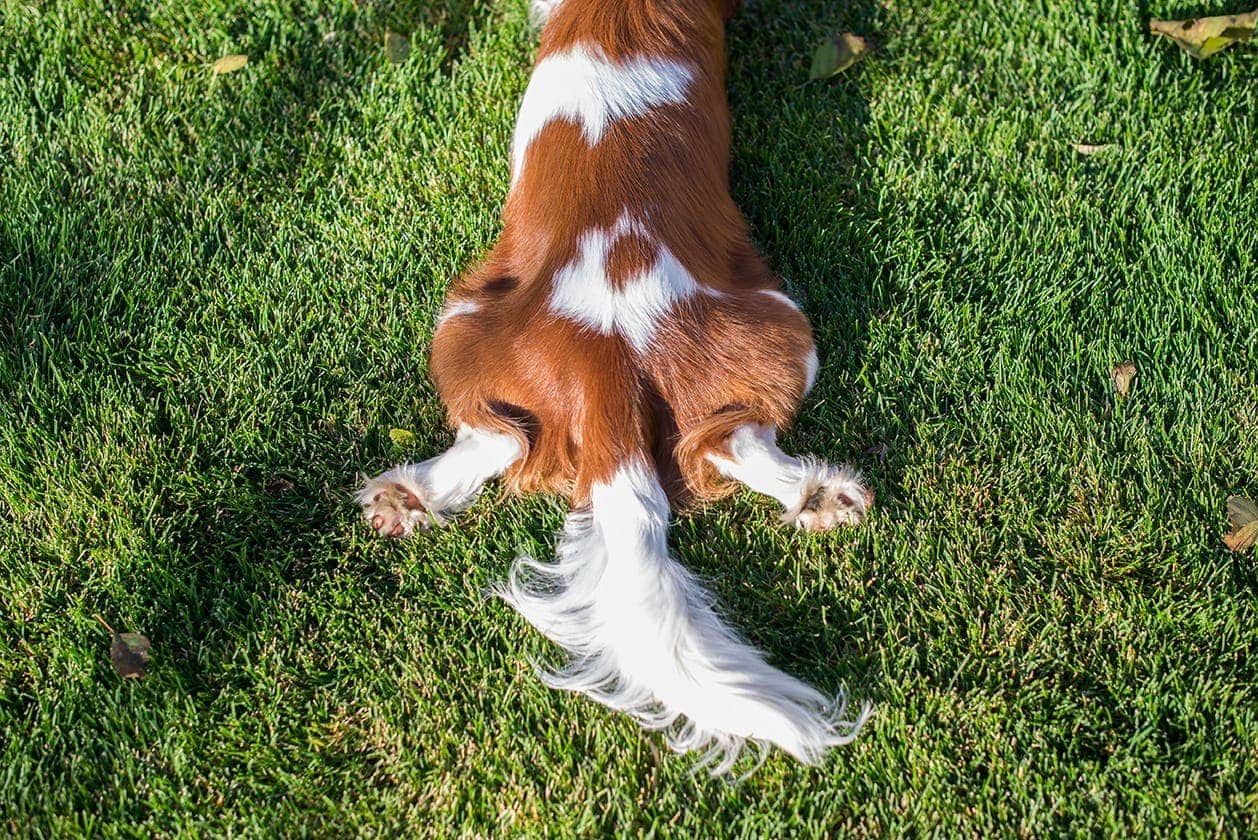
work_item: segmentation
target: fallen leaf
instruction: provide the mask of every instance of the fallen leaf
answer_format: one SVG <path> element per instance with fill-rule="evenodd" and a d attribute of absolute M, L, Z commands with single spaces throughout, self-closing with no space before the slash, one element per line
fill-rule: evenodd
<path fill-rule="evenodd" d="M 269 495 L 279 495 L 290 491 L 295 487 L 294 482 L 281 476 L 272 476 L 265 481 L 264 488 Z"/>
<path fill-rule="evenodd" d="M 1126 397 L 1130 390 L 1131 384 L 1136 374 L 1136 367 L 1133 362 L 1128 360 L 1123 362 L 1112 369 L 1111 374 L 1112 380 L 1117 394 L 1121 397 Z"/>
<path fill-rule="evenodd" d="M 230 54 L 222 57 L 215 61 L 212 67 L 214 76 L 236 72 L 247 65 L 248 59 L 247 55 L 239 54 Z"/>
<path fill-rule="evenodd" d="M 388 434 L 390 439 L 394 444 L 404 447 L 413 445 L 416 441 L 416 437 L 414 433 L 408 430 L 400 428 L 391 428 Z"/>
<path fill-rule="evenodd" d="M 144 677 L 149 660 L 151 643 L 144 635 L 133 633 L 114 634 L 110 654 L 110 658 L 119 676 L 125 678 L 139 678 Z"/>
<path fill-rule="evenodd" d="M 389 62 L 396 65 L 405 61 L 410 53 L 411 48 L 409 40 L 406 36 L 387 30 L 385 38 L 385 51 Z"/>
<path fill-rule="evenodd" d="M 883 442 L 869 446 L 864 450 L 865 454 L 874 455 L 881 464 L 886 462 L 890 451 L 887 443 Z"/>
<path fill-rule="evenodd" d="M 841 33 L 828 40 L 815 51 L 811 65 L 809 79 L 813 80 L 831 77 L 851 67 L 863 58 L 868 51 L 868 45 L 865 39 L 851 33 Z"/>
<path fill-rule="evenodd" d="M 123 678 L 141 678 L 145 675 L 150 656 L 151 643 L 147 637 L 136 633 L 117 633 L 100 615 L 95 615 L 96 620 L 100 623 L 111 633 L 112 639 L 110 651 L 110 659 L 118 675 Z"/>
<path fill-rule="evenodd" d="M 1232 496 L 1227 501 L 1227 510 L 1229 519 L 1232 525 L 1232 531 L 1223 537 L 1225 543 L 1232 551 L 1243 552 L 1252 548 L 1258 540 L 1258 506 L 1251 499 L 1241 496 Z"/>
<path fill-rule="evenodd" d="M 1089 156 L 1100 153 L 1112 148 L 1112 144 L 1091 144 L 1077 143 L 1072 145 L 1072 148 L 1078 153 L 1085 156 Z"/>
<path fill-rule="evenodd" d="M 1228 47 L 1234 43 L 1251 38 L 1258 23 L 1258 9 L 1247 13 L 1174 21 L 1154 20 L 1149 23 L 1150 32 L 1168 37 L 1183 50 L 1198 59 L 1206 58 Z"/>

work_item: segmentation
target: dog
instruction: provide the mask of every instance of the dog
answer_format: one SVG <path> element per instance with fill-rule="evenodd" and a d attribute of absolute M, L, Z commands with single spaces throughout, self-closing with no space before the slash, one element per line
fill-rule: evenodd
<path fill-rule="evenodd" d="M 452 448 L 422 463 L 401 465 L 367 481 L 357 496 L 374 531 L 395 538 L 445 524 L 474 501 L 487 481 L 501 476 L 512 491 L 562 493 L 572 502 L 553 563 L 519 557 L 497 592 L 539 631 L 568 651 L 567 665 L 542 676 L 551 687 L 578 691 L 665 734 L 677 752 L 700 751 L 715 775 L 730 771 L 745 745 L 774 745 L 804 763 L 818 763 L 830 747 L 851 741 L 870 713 L 867 705 L 846 720 L 846 693 L 831 697 L 773 667 L 721 619 L 707 590 L 669 554 L 665 536 L 672 509 L 730 494 L 740 483 L 781 503 L 783 521 L 811 532 L 860 523 L 874 499 L 854 470 L 782 453 L 775 441 L 813 385 L 819 365 L 808 321 L 752 246 L 746 222 L 728 192 L 730 122 L 724 90 L 726 22 L 736 9 L 732 0 L 534 0 L 531 11 L 541 30 L 539 51 L 514 130 L 502 234 L 486 259 L 450 287 L 432 343 L 430 370 L 456 434 Z"/>

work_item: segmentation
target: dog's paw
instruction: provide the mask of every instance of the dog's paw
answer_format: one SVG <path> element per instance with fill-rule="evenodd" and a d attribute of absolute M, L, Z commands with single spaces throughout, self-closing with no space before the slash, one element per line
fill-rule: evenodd
<path fill-rule="evenodd" d="M 427 530 L 442 523 L 442 517 L 426 504 L 423 490 L 413 482 L 398 476 L 398 470 L 393 470 L 375 478 L 369 479 L 356 496 L 363 509 L 364 517 L 379 535 L 397 538 L 408 537 L 417 530 Z"/>
<path fill-rule="evenodd" d="M 802 487 L 799 504 L 783 514 L 783 521 L 794 524 L 801 529 L 817 532 L 830 530 L 837 526 L 860 524 L 874 500 L 874 493 L 863 485 L 858 474 L 847 468 L 837 468 L 822 464 L 809 465 Z"/>

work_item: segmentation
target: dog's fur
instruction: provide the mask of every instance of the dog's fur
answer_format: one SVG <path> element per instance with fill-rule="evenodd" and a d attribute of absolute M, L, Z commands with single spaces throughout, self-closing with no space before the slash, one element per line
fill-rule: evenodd
<path fill-rule="evenodd" d="M 485 260 L 450 288 L 433 343 L 431 370 L 458 437 L 450 451 L 422 463 L 401 465 L 369 481 L 358 497 L 378 533 L 399 537 L 445 522 L 476 499 L 484 482 L 501 475 L 513 490 L 563 492 L 573 503 L 554 563 L 519 559 L 500 595 L 571 656 L 565 668 L 546 676 L 549 685 L 582 692 L 667 734 L 676 750 L 705 750 L 717 773 L 730 769 L 745 742 L 771 743 L 809 764 L 854 736 L 869 709 L 846 721 L 844 697 L 830 698 L 774 668 L 721 621 L 706 590 L 667 552 L 666 533 L 671 506 L 727 494 L 740 482 L 781 502 L 785 521 L 813 531 L 861 521 L 872 498 L 853 471 L 786 455 L 775 444 L 776 431 L 790 422 L 818 370 L 809 324 L 754 249 L 728 188 L 729 121 L 724 92 L 724 21 L 733 11 L 732 0 L 533 0 L 533 17 L 543 27 L 537 62 L 516 123 L 502 237 Z"/>

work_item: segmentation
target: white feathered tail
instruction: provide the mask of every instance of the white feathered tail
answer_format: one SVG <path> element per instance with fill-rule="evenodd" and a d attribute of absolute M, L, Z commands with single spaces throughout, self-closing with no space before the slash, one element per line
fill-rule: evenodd
<path fill-rule="evenodd" d="M 829 747 L 850 742 L 870 714 L 866 704 L 854 720 L 845 720 L 846 694 L 832 698 L 767 664 L 763 654 L 740 639 L 716 614 L 711 596 L 688 571 L 669 555 L 666 540 L 669 504 L 653 468 L 642 459 L 624 463 L 609 483 L 592 485 L 590 510 L 569 514 L 553 564 L 518 558 L 500 594 L 540 631 L 567 650 L 571 657 L 565 668 L 542 675 L 550 686 L 584 693 L 609 707 L 629 713 L 647 728 L 666 731 L 670 745 L 679 752 L 702 749 L 714 775 L 730 771 L 747 741 L 776 745 L 804 763 L 818 763 Z"/>

